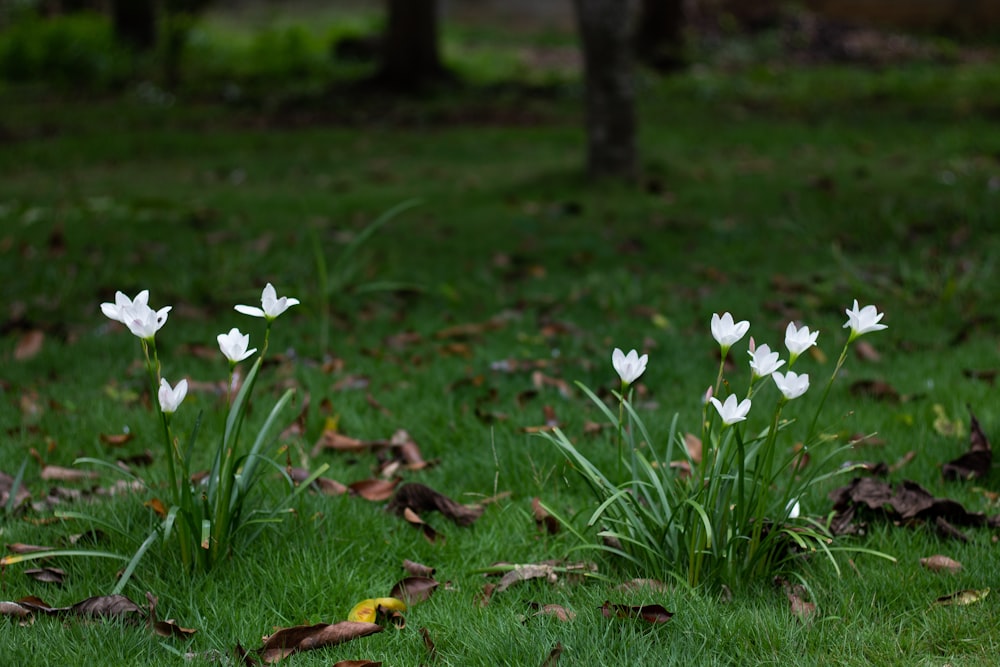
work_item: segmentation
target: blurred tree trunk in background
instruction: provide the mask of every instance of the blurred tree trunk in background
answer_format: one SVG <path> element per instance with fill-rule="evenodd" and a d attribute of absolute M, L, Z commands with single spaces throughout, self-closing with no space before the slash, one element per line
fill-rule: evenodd
<path fill-rule="evenodd" d="M 156 8 L 153 0 L 113 0 L 111 4 L 112 21 L 114 34 L 119 43 L 140 52 L 150 51 L 155 47 L 157 39 L 157 27 Z"/>
<path fill-rule="evenodd" d="M 585 87 L 585 117 L 587 141 L 587 171 L 593 177 L 610 177 L 629 180 L 636 176 L 637 166 L 635 101 L 631 30 L 634 0 L 573 0 L 583 52 Z"/>
<path fill-rule="evenodd" d="M 429 83 L 449 79 L 450 75 L 441 62 L 438 41 L 438 0 L 388 0 L 386 28 L 383 38 L 380 67 L 375 77 L 375 82 L 394 89 L 413 90 L 418 89 Z"/>
<path fill-rule="evenodd" d="M 684 69 L 686 65 L 684 50 L 684 0 L 641 0 L 635 38 L 636 52 L 639 61 L 658 71 L 665 73 Z"/>

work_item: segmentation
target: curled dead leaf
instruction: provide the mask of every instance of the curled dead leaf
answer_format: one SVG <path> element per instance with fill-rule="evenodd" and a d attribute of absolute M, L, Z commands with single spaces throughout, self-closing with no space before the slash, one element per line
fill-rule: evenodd
<path fill-rule="evenodd" d="M 383 626 L 373 623 L 345 621 L 334 624 L 318 624 L 310 626 L 299 626 L 281 629 L 264 639 L 264 643 L 257 653 L 265 663 L 275 663 L 296 652 L 315 649 L 340 644 L 358 638 L 381 632 Z"/>
<path fill-rule="evenodd" d="M 552 616 L 562 622 L 567 622 L 573 620 L 576 616 L 575 612 L 557 604 L 547 604 L 543 605 L 533 602 L 528 605 L 535 611 L 534 616 L 542 616 L 540 615 Z"/>
<path fill-rule="evenodd" d="M 397 485 L 399 484 L 399 479 L 390 480 L 378 479 L 359 480 L 349 485 L 350 490 L 365 499 L 370 501 L 377 502 L 383 501 L 392 497 Z"/>
<path fill-rule="evenodd" d="M 946 606 L 952 605 L 959 606 L 970 605 L 981 601 L 987 597 L 990 592 L 990 588 L 986 588 L 981 590 L 969 589 L 959 591 L 955 593 L 939 597 L 935 601 L 935 605 Z"/>
<path fill-rule="evenodd" d="M 412 576 L 403 579 L 395 584 L 390 592 L 390 597 L 402 600 L 407 604 L 412 605 L 427 600 L 433 593 L 440 583 L 435 580 L 427 577 L 416 576 Z"/>
<path fill-rule="evenodd" d="M 404 559 L 402 566 L 405 571 L 411 576 L 422 577 L 433 577 L 435 572 L 435 568 L 427 566 L 417 562 L 412 561 L 408 559 Z"/>
<path fill-rule="evenodd" d="M 401 515 L 408 508 L 415 512 L 430 511 L 439 511 L 458 525 L 466 526 L 476 521 L 483 512 L 483 508 L 478 505 L 469 506 L 460 504 L 440 493 L 422 484 L 416 483 L 408 483 L 399 487 L 387 509 Z"/>
<path fill-rule="evenodd" d="M 615 616 L 622 618 L 640 618 L 651 623 L 664 623 L 670 620 L 673 616 L 673 612 L 669 612 L 665 608 L 658 604 L 654 604 L 637 606 L 632 606 L 620 604 L 614 604 L 609 601 L 605 601 L 601 608 L 602 615 L 608 618 Z"/>
<path fill-rule="evenodd" d="M 954 573 L 959 571 L 963 568 L 961 563 L 941 554 L 937 554 L 932 556 L 919 559 L 920 564 L 927 569 L 936 572 L 944 571 Z"/>
<path fill-rule="evenodd" d="M 547 534 L 554 535 L 558 533 L 560 529 L 560 525 L 557 519 L 553 516 L 543 507 L 539 498 L 535 496 L 532 500 L 532 510 L 536 526 L 540 530 L 544 527 Z"/>
<path fill-rule="evenodd" d="M 30 330 L 21 335 L 16 345 L 14 352 L 14 359 L 18 361 L 26 361 L 36 356 L 41 350 L 43 346 L 45 335 L 43 331 L 39 330 Z"/>
<path fill-rule="evenodd" d="M 98 474 L 93 471 L 88 471 L 51 465 L 46 465 L 41 472 L 41 479 L 48 481 L 55 481 L 72 482 L 90 480 L 98 479 Z"/>

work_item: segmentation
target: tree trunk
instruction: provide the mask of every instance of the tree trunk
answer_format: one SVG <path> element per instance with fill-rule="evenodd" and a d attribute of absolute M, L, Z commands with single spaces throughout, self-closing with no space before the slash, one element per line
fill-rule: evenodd
<path fill-rule="evenodd" d="M 442 64 L 438 48 L 438 13 L 437 0 L 388 0 L 386 30 L 382 47 L 380 69 L 375 78 L 377 82 L 394 89 L 413 90 L 421 88 L 427 84 L 449 78 L 447 71 Z"/>
<path fill-rule="evenodd" d="M 156 9 L 154 0 L 113 0 L 111 8 L 114 34 L 119 43 L 139 52 L 151 51 L 156 45 L 157 32 Z"/>
<path fill-rule="evenodd" d="M 635 99 L 632 55 L 631 22 L 634 0 L 574 0 L 583 53 L 585 85 L 585 117 L 587 140 L 587 168 L 590 175 L 596 177 L 609 177 L 632 180 L 637 174 Z"/>
<path fill-rule="evenodd" d="M 666 73 L 684 69 L 686 62 L 684 55 L 684 0 L 641 0 L 636 36 L 636 54 L 640 61 L 658 71 Z"/>

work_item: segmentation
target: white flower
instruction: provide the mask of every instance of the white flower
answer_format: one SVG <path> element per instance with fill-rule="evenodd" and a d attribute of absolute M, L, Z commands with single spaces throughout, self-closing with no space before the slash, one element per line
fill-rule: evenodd
<path fill-rule="evenodd" d="M 614 348 L 612 355 L 612 360 L 613 366 L 624 384 L 628 385 L 635 381 L 645 370 L 648 359 L 648 354 L 638 355 L 637 351 L 633 349 L 626 355 L 618 348 Z"/>
<path fill-rule="evenodd" d="M 810 332 L 809 327 L 805 326 L 797 329 L 794 322 L 789 322 L 786 328 L 785 339 L 785 344 L 793 360 L 815 344 L 820 331 Z"/>
<path fill-rule="evenodd" d="M 753 372 L 756 377 L 766 377 L 782 366 L 785 362 L 779 359 L 779 354 L 771 351 L 768 345 L 764 344 L 752 351 L 748 352 L 752 358 L 749 364 Z"/>
<path fill-rule="evenodd" d="M 155 311 L 144 303 L 139 303 L 138 299 L 130 306 L 122 308 L 120 312 L 121 320 L 134 335 L 144 340 L 151 340 L 155 334 L 165 323 L 172 307 L 168 306 Z"/>
<path fill-rule="evenodd" d="M 808 374 L 798 374 L 793 371 L 789 371 L 785 374 L 776 371 L 771 375 L 778 388 L 787 400 L 791 400 L 803 395 L 809 386 L 809 378 Z"/>
<path fill-rule="evenodd" d="M 107 317 L 118 322 L 125 323 L 124 316 L 124 311 L 129 308 L 140 305 L 144 306 L 148 304 L 148 298 L 149 294 L 148 290 L 143 290 L 138 293 L 134 299 L 130 299 L 121 291 L 116 292 L 114 303 L 106 302 L 101 304 L 101 310 Z"/>
<path fill-rule="evenodd" d="M 225 357 L 233 364 L 237 363 L 247 358 L 256 352 L 256 348 L 248 350 L 249 340 L 249 334 L 243 334 L 236 328 L 232 328 L 228 334 L 219 334 L 217 338 L 220 348 Z"/>
<path fill-rule="evenodd" d="M 300 303 L 298 299 L 287 297 L 277 298 L 275 289 L 271 283 L 267 283 L 262 292 L 262 308 L 258 308 L 254 306 L 240 305 L 235 305 L 235 310 L 243 314 L 250 315 L 256 317 L 262 317 L 269 321 L 273 320 L 290 307 Z"/>
<path fill-rule="evenodd" d="M 717 398 L 713 397 L 708 398 L 717 410 L 725 425 L 730 425 L 745 420 L 751 406 L 751 399 L 745 399 L 739 403 L 736 396 L 731 394 L 724 403 L 720 402 Z"/>
<path fill-rule="evenodd" d="M 166 379 L 161 378 L 160 385 L 158 392 L 158 398 L 162 412 L 166 414 L 171 414 L 175 412 L 180 404 L 186 396 L 188 385 L 186 378 L 181 380 L 172 389 Z"/>
<path fill-rule="evenodd" d="M 749 322 L 745 320 L 735 323 L 732 316 L 729 312 L 725 312 L 721 317 L 717 314 L 713 314 L 711 321 L 711 331 L 713 336 L 722 348 L 726 350 L 733 344 L 737 342 L 746 334 L 750 327 Z"/>
<path fill-rule="evenodd" d="M 848 317 L 847 321 L 843 326 L 851 329 L 850 340 L 852 340 L 863 334 L 876 331 L 887 328 L 887 325 L 878 324 L 885 314 L 879 313 L 874 305 L 869 305 L 859 310 L 859 305 L 856 298 L 853 303 L 853 308 L 845 311 Z"/>
<path fill-rule="evenodd" d="M 801 509 L 799 501 L 796 499 L 791 499 L 786 507 L 788 514 L 788 519 L 797 519 L 800 515 Z"/>

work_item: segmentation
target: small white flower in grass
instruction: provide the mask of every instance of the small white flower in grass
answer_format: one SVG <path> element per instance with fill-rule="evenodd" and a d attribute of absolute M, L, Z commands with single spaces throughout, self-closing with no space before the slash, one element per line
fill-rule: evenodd
<path fill-rule="evenodd" d="M 161 378 L 158 393 L 158 398 L 162 412 L 166 414 L 171 414 L 175 412 L 186 395 L 188 387 L 188 383 L 186 379 L 181 379 L 173 389 L 166 379 Z"/>
<path fill-rule="evenodd" d="M 287 297 L 277 297 L 275 289 L 271 283 L 267 283 L 262 292 L 261 302 L 262 308 L 245 305 L 238 305 L 234 308 L 240 313 L 256 317 L 262 317 L 269 321 L 271 321 L 278 317 L 290 307 L 300 303 L 298 299 Z"/>
<path fill-rule="evenodd" d="M 788 512 L 788 519 L 797 519 L 800 515 L 801 509 L 799 501 L 793 498 L 788 504 L 786 508 Z"/>
<path fill-rule="evenodd" d="M 751 357 L 749 364 L 754 376 L 758 378 L 766 377 L 782 366 L 786 361 L 780 360 L 778 352 L 772 352 L 768 345 L 764 344 L 748 352 Z"/>
<path fill-rule="evenodd" d="M 144 306 L 148 304 L 149 290 L 143 290 L 138 293 L 134 299 L 130 299 L 121 291 L 116 292 L 114 303 L 106 302 L 101 304 L 101 310 L 107 317 L 118 322 L 125 323 L 124 316 L 125 310 L 137 306 Z"/>
<path fill-rule="evenodd" d="M 233 328 L 226 334 L 219 334 L 217 338 L 220 348 L 225 357 L 233 364 L 235 364 L 247 358 L 256 352 L 256 348 L 248 350 L 249 340 L 249 334 L 242 334 L 237 328 Z"/>
<path fill-rule="evenodd" d="M 725 425 L 731 425 L 741 421 L 745 420 L 751 406 L 750 398 L 739 402 L 735 395 L 729 395 L 724 403 L 713 397 L 708 398 L 717 410 Z"/>
<path fill-rule="evenodd" d="M 711 321 L 711 331 L 714 338 L 724 350 L 728 350 L 731 345 L 742 339 L 749 329 L 750 325 L 748 321 L 735 322 L 732 316 L 729 312 L 725 312 L 721 317 L 717 314 L 713 314 Z"/>
<path fill-rule="evenodd" d="M 130 306 L 123 308 L 120 312 L 121 320 L 134 335 L 144 340 L 150 340 L 154 338 L 155 334 L 166 322 L 171 306 L 167 306 L 155 311 L 144 303 L 138 303 L 138 296 L 137 301 Z"/>
<path fill-rule="evenodd" d="M 800 355 L 808 349 L 816 344 L 819 331 L 810 332 L 809 326 L 804 326 L 800 328 L 796 328 L 794 322 L 789 322 L 786 328 L 785 337 L 785 345 L 790 354 L 790 364 Z"/>
<path fill-rule="evenodd" d="M 876 306 L 872 305 L 868 305 L 859 309 L 858 301 L 855 299 L 853 303 L 853 308 L 845 310 L 848 320 L 843 326 L 852 329 L 848 341 L 852 341 L 856 338 L 864 334 L 880 330 L 887 328 L 887 325 L 879 323 L 885 314 L 878 312 Z"/>
<path fill-rule="evenodd" d="M 620 377 L 623 384 L 629 385 L 641 376 L 645 369 L 648 359 L 647 353 L 639 356 L 636 350 L 630 350 L 626 356 L 620 348 L 614 348 L 612 355 L 612 359 L 613 367 Z"/>
<path fill-rule="evenodd" d="M 808 374 L 798 374 L 793 371 L 788 371 L 787 373 L 773 372 L 772 378 L 780 391 L 787 400 L 792 400 L 804 394 L 809 386 L 809 378 Z"/>

